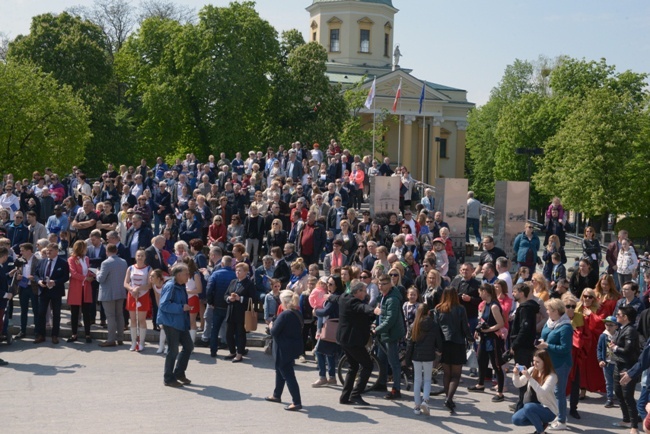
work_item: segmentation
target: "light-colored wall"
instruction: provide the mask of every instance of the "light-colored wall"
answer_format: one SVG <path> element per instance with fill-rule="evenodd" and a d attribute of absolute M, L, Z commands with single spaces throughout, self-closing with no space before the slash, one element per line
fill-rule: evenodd
<path fill-rule="evenodd" d="M 384 57 L 384 36 L 386 32 L 385 25 L 388 21 L 393 28 L 395 10 L 385 5 L 350 1 L 346 2 L 317 3 L 306 9 L 310 12 L 309 24 L 310 28 L 310 41 L 314 30 L 310 27 L 314 21 L 317 25 L 317 41 L 328 50 L 328 57 L 330 61 L 359 65 L 366 64 L 370 66 L 383 66 L 387 64 L 392 64 L 393 44 L 393 35 L 394 29 L 390 29 L 389 55 Z M 329 53 L 329 26 L 328 21 L 335 17 L 342 21 L 340 25 L 340 43 L 341 49 L 339 53 Z M 370 53 L 360 53 L 360 30 L 364 26 L 357 21 L 368 17 L 373 23 L 370 28 Z"/>

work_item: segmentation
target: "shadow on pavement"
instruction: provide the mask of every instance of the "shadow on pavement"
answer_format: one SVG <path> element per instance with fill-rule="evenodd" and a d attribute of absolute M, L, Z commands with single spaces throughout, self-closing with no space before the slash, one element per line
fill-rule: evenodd
<path fill-rule="evenodd" d="M 75 374 L 79 369 L 87 367 L 84 365 L 77 364 L 66 366 L 62 366 L 44 365 L 32 363 L 28 364 L 12 363 L 6 367 L 8 369 L 12 369 L 17 371 L 33 373 L 34 375 L 41 376 L 52 376 L 60 374 Z"/>

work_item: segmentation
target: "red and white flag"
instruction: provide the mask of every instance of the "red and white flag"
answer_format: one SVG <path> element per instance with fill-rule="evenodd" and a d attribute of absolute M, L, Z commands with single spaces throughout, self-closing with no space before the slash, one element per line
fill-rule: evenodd
<path fill-rule="evenodd" d="M 401 90 L 402 80 L 400 77 L 400 82 L 396 93 L 393 105 L 392 110 L 394 113 L 396 112 L 398 103 L 400 98 L 401 98 Z"/>

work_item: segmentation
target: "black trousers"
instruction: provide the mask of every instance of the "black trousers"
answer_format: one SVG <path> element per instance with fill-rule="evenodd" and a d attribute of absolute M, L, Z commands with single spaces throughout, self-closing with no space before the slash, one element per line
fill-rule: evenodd
<path fill-rule="evenodd" d="M 360 397 L 365 390 L 369 378 L 372 372 L 373 364 L 368 352 L 364 346 L 341 346 L 347 357 L 350 368 L 345 378 L 342 393 L 340 399 L 341 403 L 353 398 Z M 359 372 L 359 378 L 355 386 L 355 380 Z"/>
<path fill-rule="evenodd" d="M 71 326 L 73 335 L 77 335 L 78 332 L 79 318 L 80 309 L 83 316 L 83 322 L 85 334 L 85 337 L 90 337 L 91 322 L 93 318 L 92 311 L 95 303 L 82 303 L 82 305 L 71 305 Z"/>
<path fill-rule="evenodd" d="M 631 422 L 631 428 L 638 428 L 639 418 L 638 411 L 634 394 L 638 380 L 633 379 L 625 386 L 620 385 L 621 371 L 626 371 L 616 364 L 614 370 L 614 391 L 619 401 L 620 406 L 624 422 Z"/>
<path fill-rule="evenodd" d="M 243 317 L 241 321 L 235 321 L 231 319 L 227 322 L 226 333 L 226 341 L 231 355 L 236 353 L 242 355 L 244 351 L 246 343 L 246 334 Z"/>
<path fill-rule="evenodd" d="M 52 337 L 58 337 L 60 329 L 62 298 L 63 297 L 53 294 L 51 290 L 44 288 L 39 297 L 39 315 L 36 335 L 39 336 L 45 337 L 46 329 L 46 316 L 48 307 L 51 303 L 53 325 L 52 330 Z"/>

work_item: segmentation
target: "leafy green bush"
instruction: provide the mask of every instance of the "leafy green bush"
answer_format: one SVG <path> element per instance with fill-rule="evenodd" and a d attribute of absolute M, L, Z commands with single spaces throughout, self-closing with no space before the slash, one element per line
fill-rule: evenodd
<path fill-rule="evenodd" d="M 615 226 L 615 231 L 617 232 L 620 230 L 627 230 L 631 239 L 642 239 L 647 240 L 650 236 L 650 217 L 625 217 L 617 222 Z"/>

